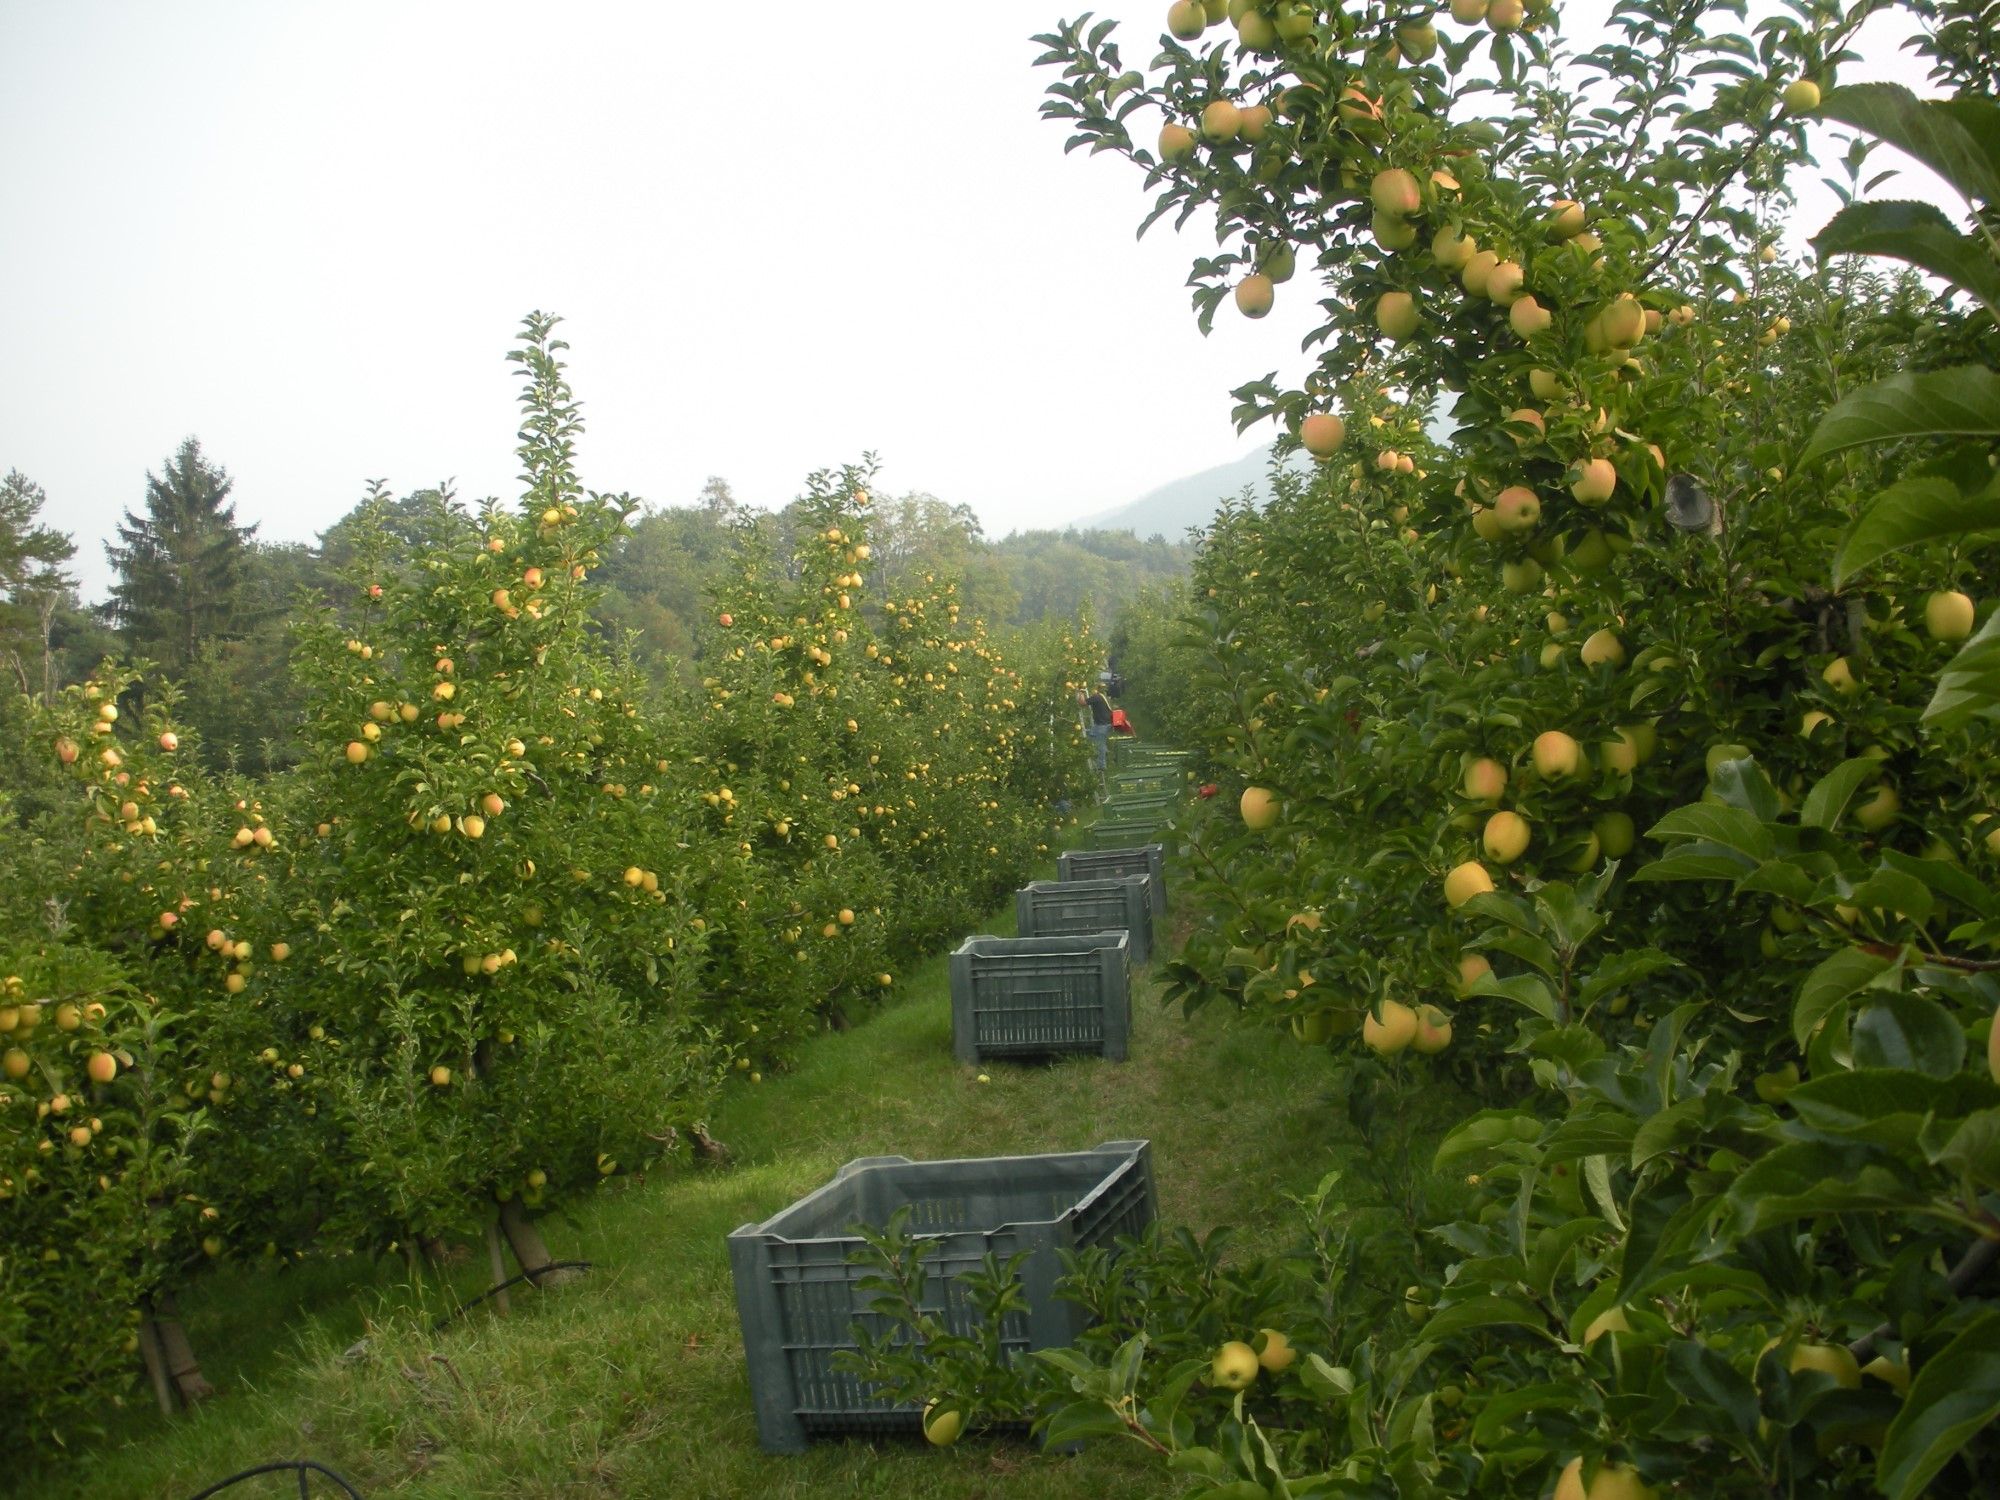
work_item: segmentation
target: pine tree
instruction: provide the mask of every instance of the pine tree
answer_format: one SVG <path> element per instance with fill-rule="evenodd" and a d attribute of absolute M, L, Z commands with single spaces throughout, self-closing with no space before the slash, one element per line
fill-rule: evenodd
<path fill-rule="evenodd" d="M 43 488 L 16 470 L 0 479 L 0 656 L 10 664 L 21 692 L 48 695 L 54 688 L 54 653 L 52 644 L 57 616 L 66 607 L 74 608 L 74 582 L 65 568 L 76 550 L 68 536 L 39 521 L 47 497 Z"/>
<path fill-rule="evenodd" d="M 235 507 L 227 501 L 234 483 L 226 471 L 206 458 L 197 440 L 189 437 L 157 478 L 149 472 L 144 512 L 128 512 L 118 529 L 120 544 L 106 544 L 106 555 L 118 575 L 111 591 L 110 612 L 115 623 L 137 649 L 154 658 L 170 675 L 183 676 L 195 661 L 204 640 L 229 634 L 234 630 L 248 544 L 257 527 L 235 524 Z"/>

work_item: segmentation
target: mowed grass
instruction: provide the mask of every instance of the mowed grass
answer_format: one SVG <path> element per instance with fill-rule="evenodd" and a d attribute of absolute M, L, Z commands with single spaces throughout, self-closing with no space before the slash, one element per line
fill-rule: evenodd
<path fill-rule="evenodd" d="M 735 1155 L 729 1168 L 681 1168 L 617 1187 L 583 1207 L 575 1223 L 548 1223 L 553 1253 L 596 1263 L 587 1278 L 554 1292 L 516 1291 L 511 1317 L 476 1309 L 435 1333 L 432 1320 L 485 1285 L 484 1260 L 413 1278 L 400 1262 L 322 1261 L 285 1273 L 225 1269 L 182 1298 L 191 1336 L 220 1395 L 168 1420 L 135 1397 L 107 1441 L 33 1473 L 9 1476 L 22 1500 L 184 1499 L 226 1475 L 265 1461 L 309 1457 L 336 1469 L 372 1497 L 847 1497 L 1087 1497 L 1160 1496 L 1176 1489 L 1162 1465 L 1135 1451 L 1100 1446 L 1077 1456 L 1044 1456 L 1022 1442 L 970 1439 L 947 1451 L 913 1441 L 823 1443 L 805 1457 L 771 1458 L 758 1450 L 724 1237 L 733 1227 L 770 1216 L 859 1155 L 942 1157 L 1082 1149 L 1113 1138 L 1150 1138 L 1163 1218 L 1192 1226 L 1245 1225 L 1245 1244 L 1277 1246 L 1292 1233 L 1286 1195 L 1306 1192 L 1354 1146 L 1324 1053 L 1211 1010 L 1186 1021 L 1140 984 L 1131 1061 L 988 1066 L 989 1085 L 951 1057 L 947 965 L 940 955 L 904 976 L 897 1001 L 853 1029 L 813 1041 L 793 1068 L 756 1085 L 733 1081 L 713 1128 Z M 274 1475 L 229 1491 L 231 1497 L 296 1493 L 296 1479 Z M 1011 912 L 986 930 L 1011 932 Z"/>

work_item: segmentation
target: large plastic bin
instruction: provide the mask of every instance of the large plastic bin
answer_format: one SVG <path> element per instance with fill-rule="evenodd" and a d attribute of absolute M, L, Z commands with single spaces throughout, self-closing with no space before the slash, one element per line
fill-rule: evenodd
<path fill-rule="evenodd" d="M 1048 937 L 1124 930 L 1129 935 L 1129 959 L 1134 966 L 1149 963 L 1152 943 L 1152 903 L 1149 874 L 1113 875 L 1089 881 L 1033 881 L 1016 891 L 1017 932 L 1023 937 Z"/>
<path fill-rule="evenodd" d="M 1140 794 L 1174 792 L 1180 791 L 1185 785 L 1185 774 L 1177 769 L 1162 767 L 1113 772 L 1108 777 L 1108 784 L 1114 797 L 1130 793 Z"/>
<path fill-rule="evenodd" d="M 1130 1029 L 1129 962 L 1131 943 L 1124 930 L 1053 937 L 967 937 L 949 959 L 954 1053 L 961 1062 L 974 1063 L 988 1058 L 1087 1053 L 1122 1062 L 1127 1054 Z"/>
<path fill-rule="evenodd" d="M 1003 1258 L 1027 1250 L 1021 1272 L 1027 1306 L 1007 1319 L 1001 1339 L 1009 1355 L 1072 1344 L 1087 1324 L 1083 1310 L 1054 1296 L 1062 1252 L 1105 1246 L 1142 1232 L 1158 1214 L 1147 1141 L 1111 1141 L 1085 1152 L 913 1163 L 903 1156 L 864 1157 L 842 1167 L 833 1180 L 762 1223 L 744 1224 L 727 1237 L 760 1443 L 769 1453 L 801 1453 L 814 1438 L 918 1432 L 920 1408 L 893 1403 L 834 1362 L 837 1352 L 856 1349 L 856 1320 L 882 1332 L 880 1317 L 868 1310 L 874 1296 L 856 1286 L 872 1269 L 848 1260 L 864 1244 L 853 1230 L 858 1223 L 880 1230 L 898 1208 L 911 1207 L 908 1231 L 940 1240 L 940 1251 L 926 1259 L 925 1310 L 942 1317 L 955 1332 L 972 1332 L 973 1311 L 956 1279 L 991 1253 Z"/>
<path fill-rule="evenodd" d="M 1092 850 L 1118 849 L 1163 841 L 1172 828 L 1170 821 L 1162 819 L 1141 821 L 1098 821 L 1086 831 L 1086 841 Z"/>
<path fill-rule="evenodd" d="M 1176 794 L 1170 793 L 1119 793 L 1108 798 L 1100 805 L 1100 820 L 1117 821 L 1136 821 L 1169 818 L 1184 799 Z"/>
<path fill-rule="evenodd" d="M 1143 874 L 1149 877 L 1151 903 L 1156 927 L 1167 911 L 1168 905 L 1164 868 L 1164 845 L 1152 843 L 1139 846 L 1064 852 L 1058 856 L 1058 878 L 1062 881 L 1092 881 L 1126 875 Z"/>

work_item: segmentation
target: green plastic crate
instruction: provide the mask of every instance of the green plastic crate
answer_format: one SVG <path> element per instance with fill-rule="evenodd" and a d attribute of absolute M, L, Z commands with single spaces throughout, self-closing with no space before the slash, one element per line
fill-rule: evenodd
<path fill-rule="evenodd" d="M 968 1065 L 990 1058 L 1082 1053 L 1122 1062 L 1126 1057 L 1130 1030 L 1129 978 L 1131 943 L 1125 930 L 1049 937 L 967 937 L 949 959 L 954 1055 Z"/>
<path fill-rule="evenodd" d="M 1180 791 L 1185 783 L 1185 773 L 1175 769 L 1162 767 L 1157 769 L 1143 769 L 1114 772 L 1109 775 L 1108 782 L 1114 797 L 1128 793 L 1151 794 Z"/>
<path fill-rule="evenodd" d="M 1152 943 L 1152 903 L 1149 874 L 1130 874 L 1085 881 L 1033 881 L 1016 891 L 1017 930 L 1022 937 L 1047 937 L 1123 930 L 1130 936 L 1129 957 L 1134 966 L 1149 963 Z"/>
<path fill-rule="evenodd" d="M 1096 822 L 1086 833 L 1086 842 L 1092 850 L 1121 848 L 1163 841 L 1172 830 L 1172 824 L 1166 820 Z"/>
<path fill-rule="evenodd" d="M 1107 798 L 1100 806 L 1100 818 L 1121 821 L 1168 816 L 1184 801 L 1176 792 L 1160 793 L 1119 793 Z"/>
<path fill-rule="evenodd" d="M 863 1244 L 854 1226 L 882 1229 L 899 1208 L 910 1207 L 909 1232 L 939 1240 L 939 1253 L 927 1258 L 925 1309 L 960 1334 L 973 1332 L 973 1311 L 957 1280 L 991 1252 L 1003 1259 L 1027 1250 L 1021 1273 L 1027 1304 L 1003 1325 L 1002 1343 L 1009 1356 L 1072 1344 L 1088 1323 L 1083 1310 L 1054 1296 L 1063 1253 L 1103 1246 L 1143 1232 L 1158 1214 L 1148 1142 L 1109 1141 L 1089 1151 L 1046 1155 L 918 1162 L 899 1156 L 861 1158 L 842 1167 L 832 1180 L 767 1221 L 743 1225 L 727 1237 L 760 1445 L 770 1453 L 799 1453 L 817 1438 L 920 1432 L 920 1408 L 893 1402 L 835 1364 L 836 1353 L 856 1348 L 855 1323 L 883 1331 L 878 1315 L 868 1311 L 875 1295 L 857 1286 L 870 1271 L 848 1260 Z"/>
<path fill-rule="evenodd" d="M 1149 877 L 1150 897 L 1156 928 L 1168 909 L 1164 864 L 1164 846 L 1156 842 L 1135 847 L 1069 851 L 1058 856 L 1058 879 L 1062 881 L 1092 881 L 1119 876 L 1141 874 Z"/>

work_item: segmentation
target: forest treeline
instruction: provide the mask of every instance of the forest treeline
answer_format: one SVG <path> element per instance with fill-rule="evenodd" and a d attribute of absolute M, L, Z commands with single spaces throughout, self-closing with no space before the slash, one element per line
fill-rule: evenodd
<path fill-rule="evenodd" d="M 289 669 L 292 626 L 300 611 L 329 600 L 354 546 L 355 511 L 308 544 L 268 540 L 238 517 L 232 479 L 224 466 L 191 437 L 154 473 L 104 549 L 114 574 L 110 594 L 101 604 L 82 601 L 72 572 L 80 542 L 50 523 L 46 490 L 16 470 L 0 481 L 0 669 L 6 692 L 45 698 L 88 675 L 107 654 L 152 662 L 181 692 L 180 711 L 214 766 L 262 774 L 292 763 L 301 695 Z M 972 510 L 920 492 L 879 500 L 876 578 L 886 597 L 926 574 L 957 579 L 967 612 L 1001 629 L 1088 614 L 1106 626 L 1141 592 L 1184 575 L 1193 551 L 1188 543 L 1114 530 L 1038 530 L 989 539 Z M 691 504 L 644 507 L 597 574 L 596 626 L 612 641 L 628 642 L 636 662 L 657 681 L 696 671 L 697 618 L 740 529 L 765 531 L 777 556 L 789 556 L 796 506 L 772 512 L 740 503 L 725 478 L 711 477 Z M 383 501 L 412 556 L 447 512 L 472 508 L 447 487 L 422 488 L 392 499 L 378 482 L 356 504 Z"/>

